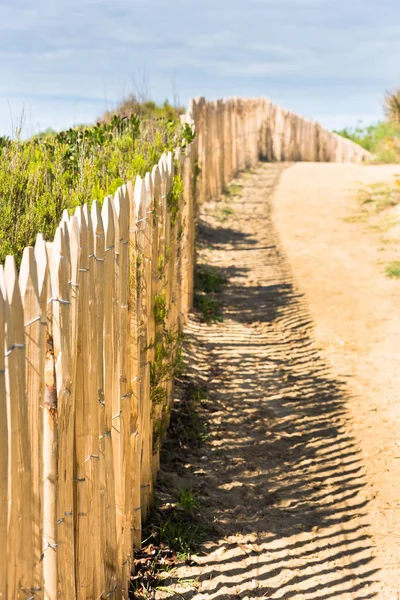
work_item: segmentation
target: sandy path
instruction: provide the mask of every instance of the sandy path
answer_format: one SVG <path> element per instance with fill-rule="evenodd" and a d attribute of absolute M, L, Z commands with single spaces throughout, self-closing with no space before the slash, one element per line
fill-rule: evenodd
<path fill-rule="evenodd" d="M 399 549 L 397 488 L 400 471 L 399 427 L 396 382 L 400 372 L 395 344 L 399 323 L 399 283 L 383 279 L 373 246 L 360 225 L 345 223 L 347 191 L 365 176 L 372 179 L 390 175 L 390 170 L 337 165 L 263 165 L 253 174 L 242 177 L 242 194 L 228 202 L 233 213 L 218 221 L 223 203 L 209 204 L 202 209 L 199 242 L 199 262 L 215 266 L 229 281 L 222 295 L 225 305 L 223 322 L 210 327 L 193 320 L 189 323 L 186 350 L 189 381 L 206 386 L 208 399 L 200 409 L 208 424 L 209 438 L 202 449 L 175 462 L 170 476 L 197 489 L 202 499 L 204 518 L 215 528 L 192 567 L 179 566 L 161 597 L 195 599 L 264 598 L 303 600 L 398 598 Z M 195 586 L 181 584 L 186 577 L 197 580 Z M 280 176 L 281 180 L 275 199 L 272 195 Z"/>
<path fill-rule="evenodd" d="M 371 533 L 380 562 L 381 598 L 396 599 L 400 597 L 400 282 L 384 277 L 384 262 L 400 258 L 399 245 L 387 244 L 388 234 L 374 233 L 364 224 L 350 223 L 343 220 L 357 208 L 352 190 L 376 181 L 393 180 L 393 174 L 400 172 L 398 167 L 302 164 L 293 167 L 285 173 L 275 197 L 275 223 L 301 291 L 305 293 L 315 327 L 316 342 L 329 362 L 331 372 L 346 380 L 351 399 L 346 403 L 354 433 L 360 444 L 361 455 L 366 475 L 365 497 L 369 500 L 368 514 Z M 306 206 L 308 211 L 301 210 L 301 205 Z"/>

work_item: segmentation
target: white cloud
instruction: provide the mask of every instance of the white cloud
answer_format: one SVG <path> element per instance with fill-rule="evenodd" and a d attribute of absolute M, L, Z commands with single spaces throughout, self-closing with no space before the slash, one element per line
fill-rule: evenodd
<path fill-rule="evenodd" d="M 312 117 L 325 114 L 355 123 L 359 114 L 380 116 L 381 98 L 385 89 L 394 87 L 400 77 L 399 57 L 400 47 L 400 5 L 394 0 L 283 0 L 204 0 L 201 4 L 192 0 L 176 0 L 168 5 L 162 0 L 67 0 L 62 3 L 51 0 L 8 0 L 0 3 L 0 135 L 10 130 L 9 105 L 17 115 L 23 103 L 30 113 L 32 122 L 63 127 L 73 122 L 95 119 L 105 107 L 133 89 L 133 76 L 143 72 L 148 74 L 150 91 L 158 101 L 172 95 L 174 77 L 182 101 L 186 102 L 190 96 L 267 95 L 297 111 Z"/>

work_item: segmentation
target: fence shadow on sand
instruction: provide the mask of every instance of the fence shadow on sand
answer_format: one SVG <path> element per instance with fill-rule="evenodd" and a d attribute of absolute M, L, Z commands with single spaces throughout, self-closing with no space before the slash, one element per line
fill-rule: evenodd
<path fill-rule="evenodd" d="M 230 222 L 221 228 L 208 220 L 200 225 L 200 260 L 204 262 L 204 248 L 212 253 L 214 267 L 229 281 L 221 295 L 225 319 L 221 324 L 206 327 L 193 318 L 187 327 L 186 363 L 189 367 L 184 382 L 207 387 L 207 400 L 200 408 L 201 417 L 208 423 L 208 439 L 200 450 L 183 457 L 182 453 L 173 451 L 174 440 L 168 440 L 163 471 L 173 471 L 202 496 L 204 521 L 213 524 L 213 531 L 191 572 L 201 585 L 195 590 L 182 589 L 168 598 L 275 598 L 279 600 L 349 598 L 361 600 L 376 597 L 374 580 L 377 572 L 366 517 L 367 501 L 361 455 L 347 424 L 346 405 L 349 399 L 345 384 L 331 375 L 313 340 L 313 328 L 304 297 L 298 292 L 273 224 L 271 210 L 269 206 L 264 216 L 269 221 L 262 234 L 245 233 L 243 223 L 237 228 Z M 253 211 L 249 208 L 248 227 L 260 208 L 255 197 Z M 180 569 L 177 575 L 170 578 L 169 587 L 179 583 Z"/>

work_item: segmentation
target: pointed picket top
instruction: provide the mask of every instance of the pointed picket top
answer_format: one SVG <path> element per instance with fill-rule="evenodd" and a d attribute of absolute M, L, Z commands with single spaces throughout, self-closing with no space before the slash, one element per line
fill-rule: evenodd
<path fill-rule="evenodd" d="M 62 214 L 62 218 L 61 221 L 64 222 L 68 223 L 70 218 L 70 217 L 69 213 L 67 209 L 64 209 Z"/>
<path fill-rule="evenodd" d="M 46 287 L 48 271 L 48 266 L 46 248 L 46 244 L 43 238 L 42 234 L 38 234 L 36 238 L 34 249 L 37 271 L 38 286 L 38 290 L 39 298 L 41 299 Z"/>
<path fill-rule="evenodd" d="M 80 206 L 75 209 L 75 216 L 77 220 L 79 229 L 79 234 L 80 258 L 80 269 L 88 269 L 88 232 L 87 221 L 83 209 L 84 208 Z"/>
<path fill-rule="evenodd" d="M 162 185 L 162 193 L 166 195 L 166 181 L 168 173 L 167 162 L 167 158 L 166 154 L 163 154 L 160 159 L 159 163 L 158 163 Z"/>
<path fill-rule="evenodd" d="M 104 228 L 100 208 L 99 204 L 97 200 L 92 203 L 91 216 L 94 238 L 94 243 L 93 250 L 95 257 L 102 260 L 104 257 Z"/>
<path fill-rule="evenodd" d="M 96 199 L 92 204 L 91 212 L 91 216 L 93 228 L 93 232 L 95 236 L 100 236 L 104 235 L 104 231 L 101 213 L 99 202 Z"/>
<path fill-rule="evenodd" d="M 145 183 L 143 179 L 138 175 L 135 182 L 134 195 L 136 211 L 136 219 L 139 220 L 144 219 L 146 215 L 146 198 L 147 194 L 146 193 Z"/>
<path fill-rule="evenodd" d="M 89 259 L 93 254 L 94 240 L 94 238 L 93 229 L 91 217 L 89 208 L 87 204 L 86 203 L 83 207 L 83 212 L 87 225 L 87 241 Z"/>
<path fill-rule="evenodd" d="M 105 251 L 111 250 L 115 245 L 115 233 L 114 212 L 112 204 L 112 198 L 108 195 L 104 200 L 101 213 L 104 231 L 105 241 Z"/>
<path fill-rule="evenodd" d="M 135 217 L 136 213 L 135 211 L 134 186 L 132 182 L 133 181 L 128 181 L 126 185 L 128 197 L 129 204 L 128 206 L 129 222 L 129 226 L 132 231 L 133 232 L 135 228 Z"/>
<path fill-rule="evenodd" d="M 145 212 L 153 211 L 154 207 L 153 185 L 151 174 L 148 171 L 145 176 L 145 185 L 147 197 L 147 201 L 146 205 L 147 211 Z"/>
<path fill-rule="evenodd" d="M 66 259 L 67 242 L 62 222 L 57 229 L 54 238 L 52 250 L 51 267 L 50 271 L 51 275 L 52 288 L 53 302 L 69 302 L 69 287 L 68 283 L 69 277 L 69 263 Z M 69 248 L 69 238 L 68 240 L 68 250 Z"/>
<path fill-rule="evenodd" d="M 75 210 L 75 212 L 74 217 L 75 215 L 78 220 L 78 224 L 80 228 L 81 227 L 82 221 L 83 219 L 84 221 L 83 208 L 82 206 L 77 206 Z"/>
<path fill-rule="evenodd" d="M 182 165 L 184 161 L 184 155 L 181 148 L 177 148 L 175 152 L 174 159 L 179 163 L 177 164 Z"/>
<path fill-rule="evenodd" d="M 160 193 L 161 189 L 161 178 L 160 169 L 158 165 L 155 165 L 152 170 L 151 176 L 152 178 L 153 193 L 156 198 Z"/>
<path fill-rule="evenodd" d="M 31 289 L 37 300 L 37 304 L 39 304 L 39 295 L 38 278 L 36 261 L 35 257 L 34 248 L 29 246 L 24 248 L 23 254 L 20 267 L 19 281 L 21 296 L 23 299 Z"/>
<path fill-rule="evenodd" d="M 128 197 L 121 186 L 117 191 L 114 198 L 115 213 L 116 213 L 118 225 L 118 230 L 119 242 L 123 241 L 126 242 L 128 237 L 128 230 L 129 224 L 128 219 L 129 215 L 128 210 Z"/>
<path fill-rule="evenodd" d="M 10 316 L 10 321 L 11 327 L 7 325 L 7 340 L 9 348 L 11 348 L 16 344 L 23 346 L 24 344 L 24 334 L 23 311 L 22 301 L 21 297 L 17 271 L 14 257 L 9 254 L 6 258 L 4 266 L 4 274 L 6 293 L 6 301 L 8 305 L 8 313 Z"/>
<path fill-rule="evenodd" d="M 160 169 L 161 186 L 161 190 L 162 198 L 165 200 L 169 190 L 168 187 L 168 171 L 166 161 L 166 157 L 164 161 L 160 159 L 159 165 Z M 162 158 L 165 156 L 164 154 Z"/>
<path fill-rule="evenodd" d="M 46 242 L 46 249 L 47 261 L 49 277 L 48 280 L 49 283 L 47 293 L 49 299 L 52 295 L 52 287 L 53 287 L 51 274 L 51 270 L 53 251 L 53 242 Z M 50 303 L 48 307 L 51 307 Z"/>
<path fill-rule="evenodd" d="M 134 188 L 133 184 L 131 180 L 130 180 L 126 183 L 126 187 L 128 195 L 129 201 L 130 203 L 133 202 L 134 194 Z"/>
<path fill-rule="evenodd" d="M 162 178 L 167 172 L 167 157 L 165 153 L 164 152 L 160 158 L 158 165 L 160 170 L 160 174 Z"/>
<path fill-rule="evenodd" d="M 114 215 L 115 237 L 115 254 L 119 254 L 120 233 L 119 232 L 119 216 L 120 210 L 119 206 L 120 202 L 120 193 L 118 188 L 115 194 L 111 200 L 111 204 L 113 211 Z M 118 204 L 118 209 L 116 208 Z"/>
<path fill-rule="evenodd" d="M 167 177 L 168 175 L 168 161 L 167 154 L 164 153 L 161 158 L 159 163 L 160 167 L 161 176 L 163 177 Z"/>
<path fill-rule="evenodd" d="M 79 224 L 78 219 L 75 215 L 70 217 L 68 224 L 69 241 L 70 249 L 71 271 L 71 282 L 77 284 L 79 279 L 78 272 L 78 263 L 80 254 L 79 250 L 80 246 L 80 239 Z"/>
<path fill-rule="evenodd" d="M 6 297 L 9 304 L 16 307 L 22 306 L 20 290 L 17 271 L 14 256 L 8 255 L 6 258 L 4 266 L 4 273 L 6 292 Z"/>
<path fill-rule="evenodd" d="M 125 198 L 125 201 L 128 205 L 129 203 L 129 193 L 128 186 L 126 183 L 121 186 L 121 191 Z"/>
<path fill-rule="evenodd" d="M 170 179 L 174 176 L 174 160 L 173 153 L 170 151 L 169 150 L 167 157 L 167 168 Z"/>
<path fill-rule="evenodd" d="M 59 262 L 60 260 L 61 254 L 62 234 L 61 223 L 60 225 L 56 230 L 52 245 L 51 269 L 52 270 L 53 265 L 55 261 Z"/>
<path fill-rule="evenodd" d="M 68 222 L 63 221 L 60 225 L 61 233 L 62 233 L 61 254 L 66 264 L 67 273 L 68 281 L 70 280 L 71 266 L 71 259 L 70 242 L 69 229 Z"/>

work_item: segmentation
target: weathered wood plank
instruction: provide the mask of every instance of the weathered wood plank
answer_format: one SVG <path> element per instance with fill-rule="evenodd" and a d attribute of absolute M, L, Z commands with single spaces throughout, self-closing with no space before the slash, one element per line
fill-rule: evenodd
<path fill-rule="evenodd" d="M 130 465 L 131 457 L 130 441 L 131 423 L 131 403 L 132 391 L 130 383 L 129 366 L 129 336 L 128 332 L 129 322 L 128 308 L 129 294 L 129 208 L 127 191 L 119 187 L 113 202 L 116 220 L 118 224 L 118 244 L 116 250 L 116 283 L 118 294 L 117 314 L 118 368 L 117 396 L 119 404 L 118 412 L 114 414 L 115 419 L 113 426 L 118 427 L 120 452 L 119 460 L 120 480 L 117 492 L 117 508 L 120 512 L 120 523 L 117 530 L 119 555 L 122 566 L 122 596 L 127 599 L 132 559 L 131 510 L 131 469 Z"/>
<path fill-rule="evenodd" d="M 58 458 L 57 515 L 57 541 L 59 592 L 60 598 L 64 594 L 68 597 L 75 598 L 75 558 L 74 535 L 73 494 L 74 460 L 74 412 L 75 408 L 72 403 L 72 375 L 71 342 L 70 257 L 69 234 L 67 224 L 64 220 L 57 229 L 52 248 L 52 260 L 50 266 L 50 274 L 52 285 L 52 295 L 51 302 L 53 306 L 52 326 L 56 381 L 57 401 Z"/>
<path fill-rule="evenodd" d="M 6 294 L 6 382 L 9 431 L 9 443 L 8 450 L 10 463 L 9 476 L 9 512 L 8 551 L 8 584 L 7 597 L 14 598 L 25 597 L 33 588 L 33 541 L 32 518 L 32 491 L 29 422 L 25 380 L 25 347 L 24 314 L 14 257 L 7 255 L 4 268 L 4 275 Z"/>
<path fill-rule="evenodd" d="M 141 415 L 140 392 L 139 343 L 139 332 L 140 328 L 138 306 L 139 308 L 139 288 L 141 281 L 141 268 L 140 259 L 137 253 L 136 207 L 132 182 L 128 182 L 126 188 L 128 199 L 129 227 L 129 264 L 130 278 L 129 301 L 129 362 L 130 384 L 132 394 L 130 406 L 131 414 L 130 447 L 131 456 L 130 460 L 131 476 L 131 521 L 132 543 L 134 547 L 140 547 L 142 535 L 141 504 L 140 490 L 141 482 L 141 444 L 143 432 L 140 423 Z"/>
<path fill-rule="evenodd" d="M 36 597 L 41 597 L 42 583 L 42 563 L 41 559 L 43 530 L 42 515 L 42 491 L 43 475 L 42 471 L 43 453 L 42 447 L 43 435 L 43 420 L 42 383 L 44 376 L 44 359 L 45 349 L 41 341 L 41 323 L 42 317 L 39 297 L 38 276 L 34 250 L 31 246 L 24 249 L 20 269 L 19 282 L 24 313 L 25 341 L 25 376 L 30 438 L 32 485 L 32 517 L 33 539 L 34 587 Z"/>
<path fill-rule="evenodd" d="M 101 522 L 101 490 L 100 471 L 104 469 L 101 463 L 105 458 L 100 452 L 99 440 L 100 432 L 104 432 L 104 392 L 103 369 L 103 331 L 104 309 L 104 262 L 105 258 L 104 231 L 99 203 L 94 200 L 91 211 L 91 218 L 93 233 L 93 247 L 88 249 L 94 254 L 90 279 L 91 283 L 91 299 L 89 309 L 89 319 L 91 335 L 91 376 L 92 414 L 91 422 L 92 434 L 92 447 L 90 460 L 93 464 L 93 472 L 96 478 L 93 482 L 95 486 L 93 492 L 94 498 L 93 505 L 94 521 L 93 525 L 94 573 L 95 580 L 94 591 L 96 598 L 105 592 L 105 577 L 102 559 L 106 542 L 104 536 L 105 528 Z"/>
<path fill-rule="evenodd" d="M 5 380 L 5 359 L 4 355 L 5 341 L 6 308 L 5 303 L 5 286 L 3 268 L 0 266 L 0 539 L 7 540 L 8 510 L 8 434 L 7 411 L 7 404 Z M 7 552 L 0 552 L 0 598 L 7 599 Z"/>
<path fill-rule="evenodd" d="M 101 505 L 101 518 L 106 534 L 106 545 L 103 549 L 103 563 L 105 571 L 105 591 L 110 594 L 114 592 L 118 599 L 118 591 L 122 588 L 122 569 L 118 558 L 115 484 L 113 448 L 112 438 L 113 416 L 113 397 L 116 390 L 115 382 L 117 377 L 117 345 L 115 320 L 116 316 L 115 258 L 115 232 L 114 215 L 111 197 L 106 197 L 102 209 L 102 216 L 105 239 L 104 270 L 104 318 L 103 333 L 104 337 L 103 350 L 104 380 L 104 416 L 103 431 L 100 427 L 99 448 L 105 460 L 100 463 L 100 477 L 101 485 L 105 485 L 105 501 Z"/>
<path fill-rule="evenodd" d="M 93 555 L 91 541 L 90 515 L 91 507 L 91 484 L 87 474 L 87 464 L 86 459 L 91 453 L 90 435 L 91 419 L 89 396 L 89 267 L 89 239 L 87 215 L 88 211 L 79 206 L 75 212 L 79 228 L 79 240 L 80 252 L 79 273 L 78 328 L 76 342 L 76 358 L 77 362 L 76 377 L 75 416 L 75 449 L 76 461 L 74 478 L 75 488 L 75 520 L 76 574 L 76 592 L 78 600 L 85 600 L 93 597 Z"/>

